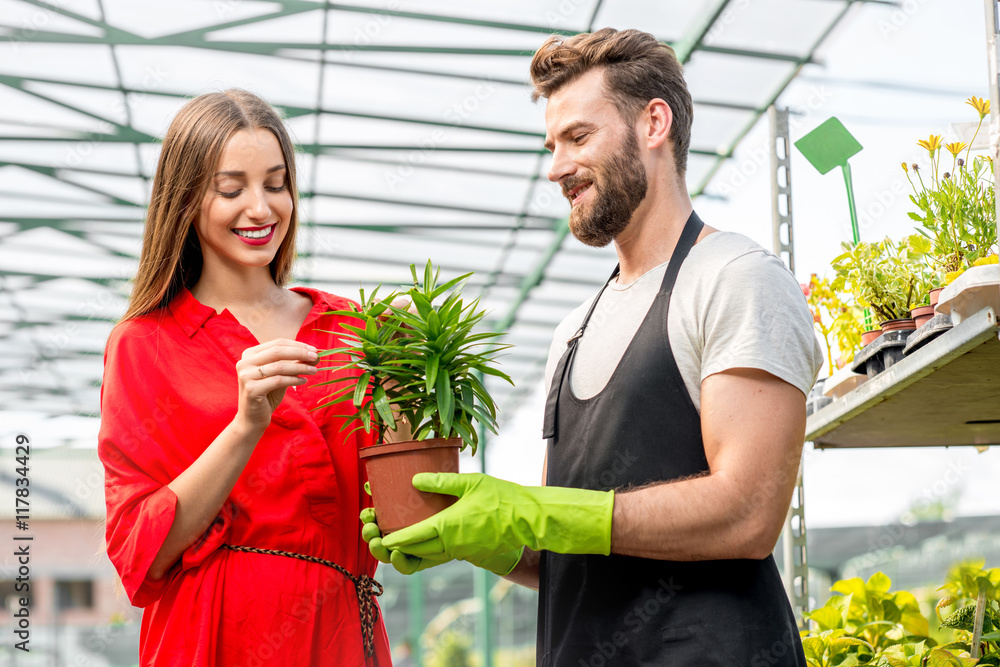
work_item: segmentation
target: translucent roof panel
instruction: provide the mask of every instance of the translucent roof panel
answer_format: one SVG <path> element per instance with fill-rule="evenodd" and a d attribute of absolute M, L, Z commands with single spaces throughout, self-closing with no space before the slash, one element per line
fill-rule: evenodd
<path fill-rule="evenodd" d="M 434 260 L 448 276 L 474 271 L 468 290 L 490 311 L 485 325 L 508 332 L 514 347 L 504 361 L 518 388 L 492 384 L 508 417 L 540 378 L 553 328 L 571 309 L 593 294 L 615 264 L 613 249 L 589 249 L 567 237 L 567 203 L 547 177 L 550 159 L 544 148 L 544 103 L 531 104 L 527 68 L 534 50 L 552 33 L 567 35 L 607 26 L 646 29 L 676 48 L 696 104 L 687 182 L 693 196 L 701 195 L 724 161 L 854 4 L 848 0 L 710 0 L 705 2 L 624 0 L 525 0 L 452 2 L 444 0 L 359 0 L 347 5 L 304 1 L 76 0 L 72 3 L 0 0 L 0 391 L 5 413 L 97 420 L 103 345 L 114 321 L 124 313 L 140 250 L 144 214 L 161 139 L 173 115 L 191 96 L 237 86 L 259 93 L 282 111 L 297 143 L 302 225 L 294 281 L 354 297 L 359 287 L 406 282 L 409 264 Z M 72 429 L 52 428 L 54 443 L 80 444 L 77 420 Z"/>

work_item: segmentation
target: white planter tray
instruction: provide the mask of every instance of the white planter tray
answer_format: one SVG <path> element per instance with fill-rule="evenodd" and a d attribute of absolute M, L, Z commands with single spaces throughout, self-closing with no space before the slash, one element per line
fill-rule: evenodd
<path fill-rule="evenodd" d="M 853 372 L 848 364 L 847 366 L 838 370 L 826 380 L 823 386 L 823 395 L 833 398 L 839 398 L 867 381 L 867 375 Z"/>
<path fill-rule="evenodd" d="M 988 306 L 995 312 L 1000 312 L 1000 265 L 995 264 L 969 268 L 941 292 L 936 309 L 938 313 L 949 313 L 955 326 Z"/>

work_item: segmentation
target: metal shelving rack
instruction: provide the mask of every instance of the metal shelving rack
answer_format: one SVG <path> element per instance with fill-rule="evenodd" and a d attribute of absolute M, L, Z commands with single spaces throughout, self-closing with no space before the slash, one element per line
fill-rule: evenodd
<path fill-rule="evenodd" d="M 807 421 L 806 438 L 818 448 L 844 448 L 971 445 L 981 446 L 1000 444 L 1000 378 L 995 371 L 1000 365 L 1000 333 L 996 314 L 987 307 L 859 387 L 810 416 Z"/>
<path fill-rule="evenodd" d="M 1000 367 L 1000 326 L 997 313 L 987 307 L 874 378 L 808 417 L 805 440 L 818 448 L 848 448 L 946 446 L 984 446 L 1000 444 L 1000 378 L 995 370 Z M 784 532 L 786 583 L 792 605 L 801 624 L 801 613 L 808 608 L 807 567 L 802 473 L 801 468 Z M 787 180 L 787 161 L 778 160 L 775 145 L 788 146 L 787 117 L 783 127 L 772 112 L 772 183 L 775 252 L 784 252 L 791 266 L 791 217 L 789 200 L 786 215 L 779 212 L 779 200 L 788 198 L 789 181 L 779 188 L 779 171 L 784 169 Z M 990 137 L 1000 137 L 1000 0 L 984 0 L 991 108 Z M 993 141 L 988 149 L 993 159 L 995 183 L 1000 184 L 1000 145 Z M 787 243 L 780 234 L 786 225 Z"/>

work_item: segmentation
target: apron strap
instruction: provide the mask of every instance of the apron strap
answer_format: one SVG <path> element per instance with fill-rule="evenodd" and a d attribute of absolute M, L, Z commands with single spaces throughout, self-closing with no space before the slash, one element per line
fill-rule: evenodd
<path fill-rule="evenodd" d="M 578 330 L 567 342 L 567 348 L 555 368 L 545 406 L 542 438 L 553 440 L 556 436 L 558 405 L 562 386 L 568 379 L 566 375 L 576 351 L 578 341 L 585 331 L 587 324 L 607 286 L 619 273 L 620 265 L 616 265 L 614 270 L 592 303 Z M 658 296 L 665 294 L 669 297 L 681 265 L 698 238 L 704 224 L 693 210 L 687 221 L 669 262 Z"/>
<path fill-rule="evenodd" d="M 621 267 L 617 264 L 611 275 L 594 299 L 579 328 L 575 334 L 567 340 L 567 348 L 558 363 L 554 371 L 549 393 L 546 400 L 543 424 L 543 439 L 555 438 L 557 407 L 566 369 L 570 366 L 569 362 L 576 350 L 578 342 L 583 334 L 591 316 L 594 311 L 601 296 L 610 282 L 615 279 Z"/>

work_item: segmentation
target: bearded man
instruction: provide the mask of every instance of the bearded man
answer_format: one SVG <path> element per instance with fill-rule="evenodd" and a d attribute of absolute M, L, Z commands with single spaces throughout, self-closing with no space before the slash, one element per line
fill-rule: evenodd
<path fill-rule="evenodd" d="M 571 206 L 570 231 L 584 243 L 600 247 L 613 242 L 620 262 L 602 291 L 568 316 L 556 330 L 547 368 L 548 392 L 543 436 L 548 439 L 542 487 L 524 487 L 479 474 L 417 475 L 414 487 L 459 496 L 456 504 L 426 521 L 381 538 L 369 510 L 364 533 L 375 556 L 407 573 L 457 557 L 539 590 L 538 665 L 636 665 L 711 666 L 806 665 L 795 621 L 772 555 L 793 493 L 805 429 L 805 399 L 823 361 L 809 312 L 796 280 L 777 257 L 746 237 L 705 226 L 693 210 L 684 180 L 693 107 L 675 52 L 645 32 L 605 30 L 545 41 L 530 64 L 535 98 L 546 97 L 546 147 L 553 153 L 549 178 L 560 185 Z"/>

